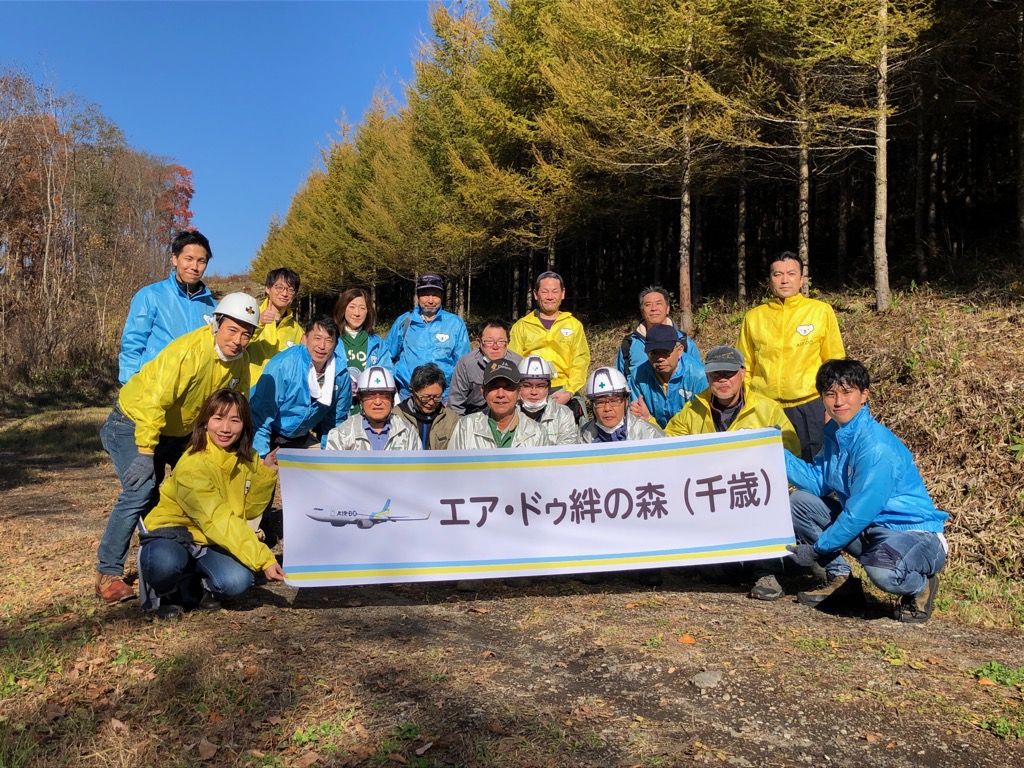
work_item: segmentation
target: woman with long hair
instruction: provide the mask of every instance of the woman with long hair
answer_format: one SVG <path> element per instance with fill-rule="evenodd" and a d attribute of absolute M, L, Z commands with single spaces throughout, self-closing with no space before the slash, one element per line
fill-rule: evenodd
<path fill-rule="evenodd" d="M 255 572 L 261 571 L 268 580 L 282 580 L 286 577 L 276 558 L 247 522 L 261 515 L 274 493 L 277 466 L 275 449 L 262 462 L 251 446 L 254 432 L 247 398 L 232 390 L 220 389 L 211 394 L 202 406 L 186 452 L 160 490 L 159 504 L 145 517 L 139 560 L 141 606 L 163 618 L 174 618 L 199 605 L 208 591 L 216 601 L 240 596 L 254 586 Z"/>

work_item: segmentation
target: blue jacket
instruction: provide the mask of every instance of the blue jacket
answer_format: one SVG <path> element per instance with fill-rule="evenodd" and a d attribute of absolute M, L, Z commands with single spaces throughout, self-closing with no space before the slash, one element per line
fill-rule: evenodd
<path fill-rule="evenodd" d="M 319 426 L 321 448 L 325 447 L 328 432 L 348 418 L 352 403 L 352 383 L 344 357 L 335 352 L 335 366 L 334 389 L 331 406 L 326 406 L 312 399 L 309 389 L 308 376 L 313 361 L 305 345 L 298 344 L 279 353 L 268 361 L 262 374 L 250 392 L 250 403 L 255 433 L 252 447 L 263 457 L 272 450 L 272 439 L 277 436 L 289 438 L 302 436 Z"/>
<path fill-rule="evenodd" d="M 394 374 L 401 398 L 407 398 L 410 394 L 409 386 L 412 373 L 416 367 L 431 362 L 437 364 L 444 373 L 446 381 L 444 395 L 446 399 L 451 377 L 458 359 L 471 351 L 468 333 L 463 320 L 457 316 L 441 309 L 430 323 L 424 322 L 419 306 L 412 311 L 399 316 L 391 327 L 384 343 L 387 351 L 394 363 Z"/>
<path fill-rule="evenodd" d="M 615 368 L 628 378 L 645 363 L 649 361 L 645 350 L 646 336 L 641 332 L 642 324 L 630 334 L 626 337 L 629 341 L 628 349 L 629 359 L 628 368 L 622 350 L 622 344 L 620 344 L 616 355 Z M 701 354 L 695 342 L 681 331 L 677 331 L 680 339 L 686 339 L 686 349 L 684 354 L 690 356 L 699 366 L 703 366 Z"/>
<path fill-rule="evenodd" d="M 148 285 L 139 290 L 132 299 L 122 335 L 119 359 L 119 383 L 123 385 L 148 362 L 153 359 L 173 340 L 204 325 L 207 315 L 211 320 L 216 303 L 205 284 L 198 293 L 190 298 L 181 288 L 173 272 L 168 279 Z"/>
<path fill-rule="evenodd" d="M 813 548 L 822 554 L 841 550 L 871 525 L 894 530 L 913 530 L 941 532 L 948 515 L 934 506 L 910 452 L 892 432 L 873 419 L 866 404 L 849 423 L 841 427 L 834 421 L 827 422 L 823 430 L 823 446 L 811 465 L 785 451 L 788 480 L 798 488 L 822 497 L 834 492 L 844 510 L 821 535 Z"/>
<path fill-rule="evenodd" d="M 670 380 L 666 392 L 652 365 L 646 360 L 631 373 L 629 380 L 631 400 L 636 401 L 642 396 L 647 407 L 658 426 L 664 429 L 675 414 L 682 410 L 683 406 L 697 394 L 709 388 L 702 364 L 697 364 L 692 357 L 684 353 L 680 357 L 677 367 Z"/>

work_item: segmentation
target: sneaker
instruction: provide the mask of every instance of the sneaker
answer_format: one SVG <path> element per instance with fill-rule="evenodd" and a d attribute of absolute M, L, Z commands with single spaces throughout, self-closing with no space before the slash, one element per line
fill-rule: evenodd
<path fill-rule="evenodd" d="M 814 607 L 819 605 L 848 583 L 851 577 L 851 574 L 838 574 L 830 576 L 827 582 L 821 586 L 813 590 L 799 592 L 797 596 L 798 602 L 804 605 Z"/>
<path fill-rule="evenodd" d="M 933 611 L 935 597 L 938 589 L 938 575 L 933 575 L 927 579 L 924 589 L 916 595 L 902 597 L 895 610 L 894 619 L 901 622 L 918 624 L 927 622 Z"/>
<path fill-rule="evenodd" d="M 115 604 L 135 597 L 134 591 L 130 586 L 125 583 L 121 577 L 109 574 L 98 573 L 95 584 L 95 591 L 97 596 L 109 604 Z"/>
<path fill-rule="evenodd" d="M 774 601 L 783 597 L 784 591 L 775 575 L 769 574 L 759 578 L 749 593 L 749 597 L 754 599 L 768 601 Z"/>

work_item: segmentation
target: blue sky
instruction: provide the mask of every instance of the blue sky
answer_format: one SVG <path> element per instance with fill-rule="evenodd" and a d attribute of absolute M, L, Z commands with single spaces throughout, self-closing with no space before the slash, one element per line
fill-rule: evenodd
<path fill-rule="evenodd" d="M 219 275 L 246 272 L 274 214 L 286 214 L 291 197 L 320 158 L 342 115 L 357 124 L 379 86 L 386 85 L 396 94 L 413 77 L 412 61 L 429 31 L 429 4 L 424 0 L 350 0 L 331 2 L 0 2 L 0 68 L 15 66 L 62 92 L 72 92 L 100 106 L 104 115 L 122 128 L 132 146 L 154 155 L 170 158 L 194 171 L 193 224 L 209 237 L 214 254 L 210 271 Z"/>

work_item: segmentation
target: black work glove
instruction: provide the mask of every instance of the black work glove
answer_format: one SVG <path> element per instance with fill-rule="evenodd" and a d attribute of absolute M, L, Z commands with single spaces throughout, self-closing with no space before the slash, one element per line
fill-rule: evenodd
<path fill-rule="evenodd" d="M 818 562 L 820 555 L 816 553 L 813 545 L 807 544 L 798 544 L 794 545 L 787 545 L 786 548 L 791 554 L 793 560 L 798 566 L 808 567 Z"/>

